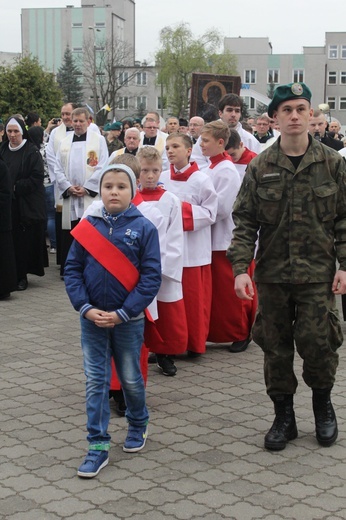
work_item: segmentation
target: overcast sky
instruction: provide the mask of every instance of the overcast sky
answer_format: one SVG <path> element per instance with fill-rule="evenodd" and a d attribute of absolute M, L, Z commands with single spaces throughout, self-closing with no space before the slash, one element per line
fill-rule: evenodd
<path fill-rule="evenodd" d="M 329 4 L 324 0 L 292 0 L 285 2 L 274 0 L 197 0 L 136 0 L 136 59 L 153 63 L 154 54 L 159 46 L 159 32 L 163 27 L 184 22 L 189 23 L 192 31 L 196 37 L 211 28 L 218 28 L 224 36 L 261 37 L 268 37 L 272 45 L 274 54 L 301 54 L 303 46 L 323 46 L 325 42 L 325 32 L 340 32 L 345 31 L 346 7 L 343 2 Z M 81 0 L 0 0 L 0 51 L 13 52 L 21 52 L 20 12 L 22 8 L 47 7 L 64 7 L 69 4 L 80 8 Z"/>

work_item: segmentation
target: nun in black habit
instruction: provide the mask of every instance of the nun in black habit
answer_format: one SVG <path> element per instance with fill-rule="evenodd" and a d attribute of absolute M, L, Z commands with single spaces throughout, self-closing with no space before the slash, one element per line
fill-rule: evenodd
<path fill-rule="evenodd" d="M 28 287 L 27 273 L 39 276 L 44 276 L 44 268 L 47 264 L 47 251 L 45 241 L 45 224 L 46 220 L 45 203 L 45 194 L 43 182 L 44 176 L 44 169 L 42 157 L 36 146 L 31 142 L 23 121 L 15 116 L 9 118 L 5 126 L 5 139 L 0 146 L 0 156 L 4 161 L 9 171 L 10 176 L 12 200 L 12 234 L 14 246 L 17 283 L 17 290 L 24 290 Z"/>

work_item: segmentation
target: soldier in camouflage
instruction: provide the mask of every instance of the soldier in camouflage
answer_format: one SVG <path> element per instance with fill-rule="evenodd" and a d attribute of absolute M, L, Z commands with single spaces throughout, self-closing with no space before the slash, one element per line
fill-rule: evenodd
<path fill-rule="evenodd" d="M 233 217 L 236 227 L 227 255 L 232 264 L 237 295 L 243 299 L 251 299 L 254 293 L 252 282 L 246 271 L 253 256 L 258 235 L 258 246 L 254 279 L 257 285 L 259 305 L 252 338 L 264 351 L 264 373 L 267 392 L 274 402 L 275 420 L 265 438 L 265 448 L 272 450 L 281 450 L 298 435 L 293 406 L 293 398 L 298 384 L 293 368 L 294 344 L 303 360 L 303 380 L 311 388 L 317 440 L 321 446 L 329 446 L 336 441 L 338 433 L 336 417 L 330 397 L 338 364 L 338 348 L 342 344 L 343 338 L 335 302 L 335 295 L 346 293 L 346 171 L 345 162 L 340 154 L 320 143 L 308 134 L 311 92 L 303 82 L 278 86 L 267 112 L 280 126 L 281 136 L 274 144 L 254 159 L 249 166 L 234 206 Z M 336 271 L 336 260 L 340 265 Z"/>

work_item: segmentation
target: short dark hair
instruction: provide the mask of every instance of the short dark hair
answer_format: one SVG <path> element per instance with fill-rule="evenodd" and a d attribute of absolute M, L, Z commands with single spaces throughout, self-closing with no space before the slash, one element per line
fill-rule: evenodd
<path fill-rule="evenodd" d="M 223 111 L 226 106 L 240 107 L 242 111 L 243 107 L 243 102 L 242 98 L 235 94 L 226 94 L 220 99 L 218 107 L 221 112 Z"/>
<path fill-rule="evenodd" d="M 30 127 L 35 123 L 39 121 L 40 117 L 38 113 L 33 112 L 29 112 L 25 118 L 25 123 L 26 123 L 28 127 Z"/>
<path fill-rule="evenodd" d="M 240 147 L 241 139 L 239 134 L 236 130 L 232 129 L 230 129 L 230 136 L 226 146 L 225 145 L 225 150 L 227 150 L 231 148 L 236 149 L 237 149 Z"/>

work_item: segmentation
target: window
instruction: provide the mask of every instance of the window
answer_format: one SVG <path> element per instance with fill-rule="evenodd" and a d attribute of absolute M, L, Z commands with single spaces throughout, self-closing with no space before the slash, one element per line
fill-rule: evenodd
<path fill-rule="evenodd" d="M 128 86 L 128 72 L 120 72 L 118 76 L 118 83 L 123 86 Z"/>
<path fill-rule="evenodd" d="M 346 71 L 340 71 L 340 84 L 345 85 L 346 83 Z"/>
<path fill-rule="evenodd" d="M 82 28 L 83 26 L 83 24 L 81 23 L 72 23 L 72 28 Z"/>
<path fill-rule="evenodd" d="M 98 28 L 104 28 L 106 26 L 105 22 L 95 22 L 95 27 Z"/>
<path fill-rule="evenodd" d="M 116 25 L 114 26 L 115 32 L 115 37 L 119 40 L 123 42 L 124 42 L 124 20 L 112 13 L 112 29 L 113 27 L 113 17 L 117 18 L 116 19 Z"/>
<path fill-rule="evenodd" d="M 139 85 L 147 85 L 147 73 L 145 72 L 139 72 L 137 73 L 136 74 L 136 84 Z"/>
<path fill-rule="evenodd" d="M 331 85 L 335 85 L 337 82 L 337 72 L 331 71 L 329 71 L 328 74 L 328 84 Z"/>
<path fill-rule="evenodd" d="M 73 46 L 72 51 L 76 53 L 81 53 L 83 52 L 83 48 L 81 47 L 74 47 Z"/>
<path fill-rule="evenodd" d="M 245 70 L 244 73 L 244 83 L 249 84 L 255 84 L 256 82 L 256 70 Z"/>
<path fill-rule="evenodd" d="M 346 59 L 346 45 L 341 45 L 341 59 Z"/>
<path fill-rule="evenodd" d="M 157 97 L 157 109 L 159 110 L 168 108 L 167 107 L 167 98 L 165 96 L 161 97 L 159 97 L 161 96 Z"/>
<path fill-rule="evenodd" d="M 269 69 L 268 72 L 267 83 L 270 84 L 278 84 L 279 82 L 279 69 Z"/>
<path fill-rule="evenodd" d="M 338 46 L 336 45 L 329 45 L 328 55 L 329 59 L 337 59 L 338 57 Z"/>
<path fill-rule="evenodd" d="M 336 98 L 334 97 L 327 97 L 327 103 L 329 106 L 330 110 L 335 110 L 336 106 Z"/>
<path fill-rule="evenodd" d="M 346 110 L 346 97 L 340 97 L 339 102 L 339 110 Z"/>
<path fill-rule="evenodd" d="M 127 110 L 129 105 L 128 101 L 128 97 L 119 97 L 118 102 L 118 109 L 121 110 Z"/>
<path fill-rule="evenodd" d="M 95 45 L 95 50 L 98 51 L 104 51 L 105 49 L 106 48 L 102 45 Z"/>
<path fill-rule="evenodd" d="M 244 99 L 244 103 L 246 104 L 249 109 L 255 109 L 256 107 L 256 102 L 255 98 L 247 96 L 246 96 L 242 99 Z"/>
<path fill-rule="evenodd" d="M 304 82 L 304 70 L 302 69 L 294 69 L 293 72 L 293 82 Z"/>
<path fill-rule="evenodd" d="M 146 110 L 147 106 L 147 97 L 145 96 L 138 96 L 136 99 L 136 106 L 137 110 Z"/>

